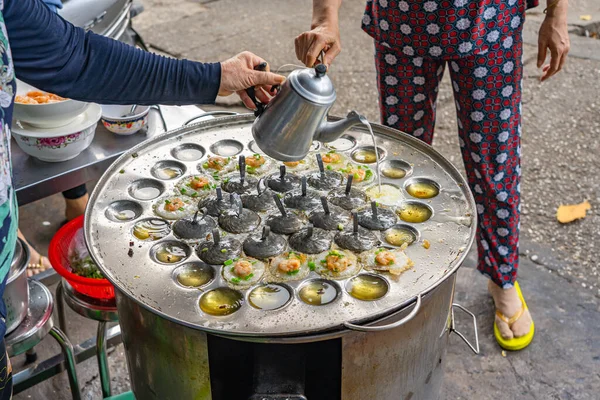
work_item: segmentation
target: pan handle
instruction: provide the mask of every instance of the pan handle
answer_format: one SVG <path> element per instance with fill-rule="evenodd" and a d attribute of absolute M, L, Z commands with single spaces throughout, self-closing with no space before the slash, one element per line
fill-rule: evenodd
<path fill-rule="evenodd" d="M 207 116 L 222 115 L 239 115 L 239 113 L 231 111 L 213 111 L 211 112 L 206 112 L 192 118 L 187 121 L 183 124 L 183 126 L 187 125 L 193 121 L 197 119 L 202 118 Z"/>
<path fill-rule="evenodd" d="M 451 321 L 450 332 L 453 332 L 459 336 L 475 354 L 479 354 L 480 350 L 478 336 L 476 316 L 470 311 L 461 305 L 457 303 L 453 303 L 451 310 Z M 472 317 L 475 337 L 475 346 L 472 345 L 461 332 L 456 329 L 455 326 L 454 309 L 455 307 L 470 315 Z"/>
<path fill-rule="evenodd" d="M 353 324 L 349 322 L 345 322 L 344 325 L 346 328 L 357 331 L 368 332 L 374 332 L 383 331 L 396 328 L 408 322 L 417 315 L 419 311 L 421 306 L 422 300 L 421 293 L 416 298 L 416 302 L 414 307 L 412 311 L 404 318 L 400 320 L 390 324 L 381 326 L 364 326 Z"/>

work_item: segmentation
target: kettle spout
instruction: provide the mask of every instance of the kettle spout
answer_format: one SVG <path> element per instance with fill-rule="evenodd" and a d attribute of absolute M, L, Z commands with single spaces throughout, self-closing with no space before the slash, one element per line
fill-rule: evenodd
<path fill-rule="evenodd" d="M 320 126 L 314 138 L 315 139 L 321 142 L 330 142 L 335 140 L 341 136 L 346 131 L 355 125 L 368 123 L 366 118 L 362 116 L 355 111 L 351 111 L 344 119 L 333 122 L 324 121 Z"/>

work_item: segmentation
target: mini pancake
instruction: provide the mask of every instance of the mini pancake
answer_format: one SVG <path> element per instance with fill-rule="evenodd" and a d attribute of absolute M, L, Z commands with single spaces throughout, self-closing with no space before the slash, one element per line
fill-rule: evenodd
<path fill-rule="evenodd" d="M 304 211 L 309 211 L 319 206 L 320 202 L 319 195 L 318 193 L 310 190 L 305 192 L 301 190 L 295 190 L 285 194 L 284 198 L 284 202 L 287 207 Z"/>
<path fill-rule="evenodd" d="M 308 258 L 306 254 L 290 251 L 283 254 L 272 259 L 269 268 L 269 276 L 268 280 L 274 282 L 284 282 L 305 279 L 311 271 L 308 265 Z"/>
<path fill-rule="evenodd" d="M 305 171 L 313 167 L 313 165 L 310 161 L 309 159 L 303 159 L 299 161 L 285 162 L 282 163 L 284 164 L 289 172 L 298 172 Z"/>
<path fill-rule="evenodd" d="M 274 165 L 274 161 L 272 159 L 261 154 L 256 153 L 252 155 L 245 158 L 245 164 L 246 172 L 254 176 L 259 177 L 264 175 L 271 171 Z M 239 164 L 235 168 L 239 170 Z"/>
<path fill-rule="evenodd" d="M 153 210 L 156 215 L 169 220 L 176 220 L 193 215 L 197 210 L 197 204 L 195 200 L 190 197 L 182 196 L 170 196 L 168 197 L 159 199 L 153 206 Z"/>
<path fill-rule="evenodd" d="M 355 254 L 350 251 L 344 250 L 331 250 L 317 255 L 314 259 L 315 270 L 320 275 L 326 278 L 337 279 L 345 279 L 355 275 L 360 271 L 361 266 Z"/>
<path fill-rule="evenodd" d="M 358 222 L 363 227 L 370 230 L 384 230 L 390 228 L 396 223 L 398 218 L 393 210 L 379 206 L 377 206 L 376 202 L 372 202 L 370 207 L 368 207 L 358 212 Z"/>
<path fill-rule="evenodd" d="M 292 173 L 288 173 L 284 170 L 277 173 L 274 173 L 267 178 L 267 186 L 272 190 L 279 193 L 284 193 L 295 189 L 299 189 L 301 185 L 301 181 L 300 177 Z"/>
<path fill-rule="evenodd" d="M 308 254 L 317 254 L 327 250 L 330 248 L 332 241 L 332 233 L 319 228 L 314 228 L 311 223 L 309 226 L 292 235 L 289 239 L 289 245 L 296 251 Z"/>
<path fill-rule="evenodd" d="M 194 198 L 203 198 L 209 195 L 216 186 L 213 179 L 206 175 L 198 175 L 200 174 L 186 177 L 180 180 L 177 184 L 175 188 L 176 193 L 184 196 L 188 196 Z"/>
<path fill-rule="evenodd" d="M 320 153 L 324 165 L 326 169 L 331 170 L 338 170 L 344 168 L 347 162 L 347 158 L 341 153 L 335 150 L 331 150 L 325 153 Z"/>
<path fill-rule="evenodd" d="M 235 170 L 235 159 L 231 157 L 210 156 L 206 161 L 199 165 L 203 171 L 211 175 L 221 175 Z"/>
<path fill-rule="evenodd" d="M 359 186 L 363 186 L 368 184 L 374 181 L 375 174 L 371 168 L 365 165 L 359 165 L 351 163 L 348 163 L 342 168 L 338 171 L 346 176 L 349 175 L 353 175 L 353 185 Z"/>
<path fill-rule="evenodd" d="M 380 247 L 364 252 L 360 256 L 360 260 L 365 268 L 379 271 L 388 272 L 394 276 L 398 276 L 400 275 L 414 266 L 413 261 L 405 254 L 403 250 L 397 248 L 391 249 Z"/>
<path fill-rule="evenodd" d="M 241 258 L 229 259 L 225 261 L 222 267 L 222 275 L 226 282 L 231 286 L 239 289 L 248 288 L 261 280 L 266 269 L 266 264 L 259 260 L 249 257 L 239 257 Z"/>
<path fill-rule="evenodd" d="M 205 213 L 210 216 L 217 217 L 226 211 L 235 209 L 239 206 L 234 199 L 235 194 L 229 194 L 224 196 L 220 194 L 216 194 L 218 195 L 210 196 L 200 200 L 198 206 L 199 209 L 205 209 Z M 220 191 L 220 188 L 217 188 L 217 191 Z"/>

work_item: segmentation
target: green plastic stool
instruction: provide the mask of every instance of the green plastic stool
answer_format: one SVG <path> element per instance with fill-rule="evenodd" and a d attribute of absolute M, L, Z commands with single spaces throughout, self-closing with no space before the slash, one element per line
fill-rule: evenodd
<path fill-rule="evenodd" d="M 109 397 L 103 399 L 106 400 L 135 400 L 135 396 L 134 396 L 133 392 L 129 391 L 124 393 Z"/>

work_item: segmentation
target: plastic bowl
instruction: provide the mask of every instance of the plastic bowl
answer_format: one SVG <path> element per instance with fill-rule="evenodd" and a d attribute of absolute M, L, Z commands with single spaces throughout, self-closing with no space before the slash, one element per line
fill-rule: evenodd
<path fill-rule="evenodd" d="M 147 125 L 148 115 L 150 108 L 149 106 L 139 106 L 136 108 L 135 115 L 124 118 L 123 116 L 130 112 L 132 105 L 102 105 L 102 123 L 107 130 L 119 135 L 130 135 L 137 132 Z"/>
<path fill-rule="evenodd" d="M 84 223 L 84 216 L 82 215 L 69 222 L 59 229 L 50 242 L 49 253 L 48 257 L 54 269 L 78 292 L 84 295 L 98 299 L 105 300 L 110 300 L 115 298 L 114 288 L 110 282 L 106 279 L 97 279 L 82 277 L 71 272 L 70 264 L 68 254 L 69 247 L 74 236 L 79 229 L 83 227 Z"/>
<path fill-rule="evenodd" d="M 38 128 L 52 128 L 64 126 L 70 123 L 88 107 L 89 103 L 69 99 L 55 103 L 39 104 L 24 104 L 15 102 L 13 114 L 14 119 L 19 120 Z M 18 80 L 16 95 L 25 95 L 30 91 L 38 91 L 39 89 Z"/>

